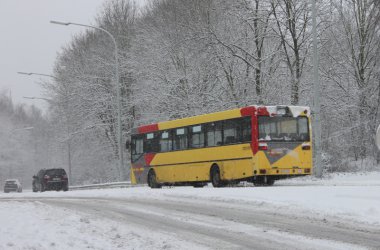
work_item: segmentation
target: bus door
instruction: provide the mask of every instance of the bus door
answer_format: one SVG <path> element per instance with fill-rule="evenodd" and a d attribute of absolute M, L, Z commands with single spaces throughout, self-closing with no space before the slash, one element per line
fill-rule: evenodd
<path fill-rule="evenodd" d="M 144 157 L 143 140 L 144 139 L 143 135 L 133 135 L 131 139 L 131 181 L 133 184 L 140 183 L 146 183 L 146 176 L 143 175 L 144 171 L 145 161 Z"/>

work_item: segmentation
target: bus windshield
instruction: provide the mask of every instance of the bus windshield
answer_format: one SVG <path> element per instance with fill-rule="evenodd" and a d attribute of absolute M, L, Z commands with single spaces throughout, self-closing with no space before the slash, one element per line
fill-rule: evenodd
<path fill-rule="evenodd" d="M 259 141 L 310 141 L 308 125 L 308 121 L 307 117 L 278 117 L 258 116 L 259 130 Z"/>

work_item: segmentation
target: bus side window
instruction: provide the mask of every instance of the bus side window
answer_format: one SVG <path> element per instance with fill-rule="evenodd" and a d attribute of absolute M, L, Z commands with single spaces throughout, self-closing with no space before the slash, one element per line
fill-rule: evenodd
<path fill-rule="evenodd" d="M 172 140 L 171 131 L 164 131 L 160 133 L 159 143 L 160 149 L 159 151 L 162 152 L 167 152 L 172 150 Z"/>
<path fill-rule="evenodd" d="M 204 126 L 202 125 L 197 125 L 195 126 L 191 126 L 190 129 L 190 147 L 193 148 L 199 148 L 204 147 Z"/>
<path fill-rule="evenodd" d="M 223 130 L 223 134 L 224 140 L 223 140 L 225 145 L 239 143 L 237 142 L 241 142 L 241 125 L 242 119 L 240 118 L 238 119 L 233 119 L 224 121 Z"/>
<path fill-rule="evenodd" d="M 251 121 L 252 117 L 248 116 L 250 117 L 244 117 L 241 122 L 242 134 L 242 142 L 250 142 L 251 140 Z"/>
<path fill-rule="evenodd" d="M 173 145 L 174 150 L 183 150 L 187 149 L 188 145 L 187 128 L 185 127 L 183 128 L 178 128 L 174 130 L 174 141 Z"/>
<path fill-rule="evenodd" d="M 215 122 L 207 124 L 206 131 L 207 131 L 206 134 L 207 139 L 206 140 L 206 144 L 208 147 L 217 146 L 221 146 L 222 144 L 222 122 Z"/>
<path fill-rule="evenodd" d="M 151 132 L 153 133 L 148 133 L 144 135 L 144 153 L 157 152 L 158 152 L 159 145 L 158 144 L 158 137 L 157 133 L 155 133 Z"/>

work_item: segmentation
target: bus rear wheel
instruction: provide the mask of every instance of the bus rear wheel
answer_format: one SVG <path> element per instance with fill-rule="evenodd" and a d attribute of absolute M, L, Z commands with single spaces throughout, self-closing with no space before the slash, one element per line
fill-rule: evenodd
<path fill-rule="evenodd" d="M 217 166 L 213 166 L 210 172 L 210 176 L 211 182 L 214 188 L 215 187 L 221 187 L 225 186 L 224 182 L 221 180 L 219 167 Z"/>
<path fill-rule="evenodd" d="M 266 185 L 269 186 L 273 186 L 275 182 L 275 180 L 271 178 L 268 178 L 266 182 Z"/>
<path fill-rule="evenodd" d="M 156 175 L 154 171 L 155 170 L 150 170 L 148 174 L 148 186 L 153 189 L 156 188 L 161 188 L 161 185 L 157 182 Z"/>
<path fill-rule="evenodd" d="M 273 178 L 261 176 L 260 176 L 256 178 L 257 179 L 253 181 L 254 186 L 271 186 L 275 183 L 275 179 Z"/>

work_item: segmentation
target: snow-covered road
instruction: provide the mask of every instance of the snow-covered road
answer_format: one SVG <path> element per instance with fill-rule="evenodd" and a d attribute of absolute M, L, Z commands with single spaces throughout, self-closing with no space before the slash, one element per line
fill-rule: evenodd
<path fill-rule="evenodd" d="M 186 187 L 154 190 L 144 187 L 124 189 L 77 191 L 11 194 L 0 194 L 0 249 L 85 249 L 223 249 L 380 249 L 380 173 L 372 173 L 367 175 L 337 176 L 327 180 L 304 179 L 279 182 L 275 187 L 212 188 L 197 189 Z"/>

